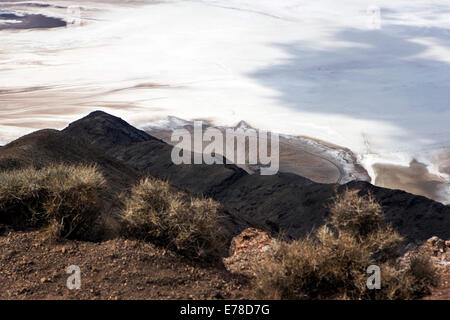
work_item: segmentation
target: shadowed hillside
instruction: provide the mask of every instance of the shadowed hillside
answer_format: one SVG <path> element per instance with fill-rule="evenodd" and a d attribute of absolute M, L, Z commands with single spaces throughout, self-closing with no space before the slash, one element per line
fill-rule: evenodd
<path fill-rule="evenodd" d="M 146 133 L 131 126 L 121 119 L 102 112 L 97 111 L 92 113 L 88 116 L 69 125 L 63 132 L 90 142 L 107 153 L 111 156 L 121 160 L 141 171 L 147 172 L 160 179 L 167 179 L 173 184 L 196 193 L 208 193 L 214 188 L 218 188 L 223 184 L 227 185 L 231 181 L 245 175 L 245 171 L 233 165 L 174 165 L 171 159 L 171 152 L 173 147 L 162 141 L 153 137 Z"/>
<path fill-rule="evenodd" d="M 53 163 L 80 164 L 96 164 L 107 179 L 110 195 L 117 193 L 128 188 L 137 181 L 140 176 L 139 172 L 133 168 L 119 161 L 92 145 L 63 132 L 48 129 L 35 132 L 20 138 L 1 148 L 0 149 L 0 170 L 13 169 L 17 169 L 32 166 L 39 169 Z"/>
<path fill-rule="evenodd" d="M 96 165 L 106 180 L 106 191 L 104 195 L 104 217 L 114 217 L 119 195 L 130 191 L 132 186 L 138 184 L 139 180 L 150 172 L 140 172 L 133 166 L 109 155 L 97 147 L 100 142 L 95 145 L 64 132 L 49 129 L 38 131 L 18 139 L 5 146 L 0 148 L 0 171 L 27 168 L 31 166 L 38 169 L 57 164 L 77 164 Z M 244 217 L 237 216 L 226 210 L 221 210 L 220 215 L 224 218 L 223 223 L 228 237 L 232 237 L 247 227 L 258 225 L 257 223 L 251 223 Z M 129 144 L 140 136 L 133 136 L 132 132 L 140 132 L 126 123 L 124 127 L 130 130 L 119 137 L 116 132 L 104 134 L 102 142 L 106 145 L 118 145 L 120 141 L 127 140 Z M 160 145 L 165 146 L 165 144 L 154 138 L 143 133 L 142 136 Z M 114 120 L 118 118 L 107 116 Z M 111 135 L 112 143 L 108 140 Z M 91 125 L 96 126 L 95 121 Z M 116 221 L 112 224 L 117 226 Z"/>
<path fill-rule="evenodd" d="M 273 231 L 281 230 L 294 237 L 300 237 L 321 226 L 328 215 L 327 205 L 331 200 L 336 188 L 342 192 L 346 187 L 361 189 L 361 194 L 374 193 L 376 200 L 382 204 L 386 219 L 409 241 L 422 241 L 434 235 L 447 239 L 450 235 L 450 208 L 427 198 L 410 194 L 402 191 L 376 187 L 366 182 L 351 182 L 343 186 L 328 184 L 319 184 L 299 176 L 281 173 L 273 176 L 250 175 L 233 165 L 173 165 L 170 156 L 172 147 L 161 141 L 135 128 L 118 118 L 102 112 L 95 112 L 71 124 L 63 132 L 91 142 L 111 156 L 119 159 L 139 170 L 145 171 L 156 177 L 168 179 L 170 183 L 196 193 L 201 193 L 211 196 L 220 202 L 236 215 L 249 218 L 264 225 Z"/>
<path fill-rule="evenodd" d="M 301 237 L 321 226 L 329 213 L 327 207 L 333 196 L 337 187 L 340 192 L 348 188 L 360 189 L 362 195 L 370 191 L 381 204 L 387 220 L 409 241 L 422 241 L 434 235 L 444 238 L 450 237 L 450 207 L 420 196 L 416 196 L 402 191 L 376 187 L 366 182 L 352 182 L 342 186 L 315 183 L 305 178 L 291 174 L 281 173 L 271 176 L 250 175 L 234 165 L 174 165 L 170 157 L 172 146 L 133 127 L 121 119 L 102 112 L 95 112 L 73 123 L 61 132 L 54 130 L 43 130 L 23 137 L 0 149 L 0 170 L 20 168 L 32 165 L 39 168 L 52 163 L 62 162 L 72 164 L 97 164 L 107 181 L 108 199 L 114 198 L 114 194 L 127 190 L 143 176 L 148 174 L 158 178 L 166 179 L 173 185 L 194 193 L 212 197 L 221 203 L 232 220 L 230 227 L 235 229 L 232 233 L 240 232 L 246 226 L 253 225 L 276 232 L 281 231 L 295 238 Z"/>

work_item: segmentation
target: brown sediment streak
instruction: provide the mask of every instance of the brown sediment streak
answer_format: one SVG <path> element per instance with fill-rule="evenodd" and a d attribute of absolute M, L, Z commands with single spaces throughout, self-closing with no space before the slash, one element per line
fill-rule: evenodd
<path fill-rule="evenodd" d="M 53 87 L 45 86 L 38 86 L 34 87 L 30 87 L 13 89 L 0 89 L 0 95 L 17 94 L 23 93 L 27 93 L 45 90 L 51 89 Z"/>
<path fill-rule="evenodd" d="M 16 127 L 34 129 L 42 129 L 43 125 L 47 123 L 47 127 L 56 127 L 61 128 L 67 125 L 67 123 L 62 121 L 54 120 L 50 119 L 42 123 L 43 122 L 29 121 L 10 122 L 6 123 L 0 122 L 0 125 L 8 127 Z"/>
<path fill-rule="evenodd" d="M 448 182 L 436 175 L 430 173 L 426 165 L 415 160 L 413 160 L 408 167 L 403 166 L 379 163 L 372 165 L 376 175 L 375 184 L 379 186 L 394 189 L 400 189 L 415 194 L 424 196 L 439 201 L 445 201 L 442 191 L 445 188 L 449 186 Z"/>
<path fill-rule="evenodd" d="M 129 90 L 140 89 L 157 89 L 161 88 L 166 89 L 177 88 L 181 88 L 179 87 L 175 87 L 168 85 L 159 84 L 155 83 L 142 83 L 133 86 L 122 88 L 114 89 L 106 92 L 103 94 L 108 94 L 120 92 Z"/>

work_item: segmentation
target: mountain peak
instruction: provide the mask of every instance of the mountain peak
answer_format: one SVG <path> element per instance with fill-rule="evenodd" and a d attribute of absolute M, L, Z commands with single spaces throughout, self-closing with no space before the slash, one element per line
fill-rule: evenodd
<path fill-rule="evenodd" d="M 62 131 L 77 137 L 99 146 L 103 149 L 113 148 L 115 146 L 122 146 L 145 141 L 157 139 L 143 131 L 136 128 L 120 118 L 98 110 L 91 113 L 85 117 L 72 123 Z"/>

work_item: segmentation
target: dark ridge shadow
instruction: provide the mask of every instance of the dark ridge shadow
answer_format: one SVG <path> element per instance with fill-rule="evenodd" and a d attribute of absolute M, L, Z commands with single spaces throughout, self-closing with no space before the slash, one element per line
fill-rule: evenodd
<path fill-rule="evenodd" d="M 64 27 L 68 24 L 64 20 L 39 14 L 19 15 L 12 13 L 0 13 L 0 30 L 13 30 L 34 29 L 55 28 L 60 27 Z M 18 21 L 15 23 L 6 22 L 9 20 L 13 20 Z"/>
<path fill-rule="evenodd" d="M 52 4 L 47 3 L 29 2 L 25 2 L 18 0 L 15 1 L 8 1 L 11 3 L 4 3 L 0 5 L 5 8 L 12 7 L 18 7 L 16 6 L 24 7 L 28 7 L 47 8 L 54 8 L 63 9 L 68 7 Z"/>

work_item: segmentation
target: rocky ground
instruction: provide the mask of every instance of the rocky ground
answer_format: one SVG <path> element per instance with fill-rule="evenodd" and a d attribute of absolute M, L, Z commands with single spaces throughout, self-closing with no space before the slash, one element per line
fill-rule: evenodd
<path fill-rule="evenodd" d="M 142 242 L 120 239 L 116 239 L 100 243 L 69 241 L 56 244 L 43 243 L 39 232 L 6 232 L 0 238 L 0 299 L 153 299 L 234 299 L 251 298 L 248 281 L 245 277 L 232 275 L 220 266 L 205 266 L 191 263 L 173 253 Z M 66 274 L 66 268 L 71 265 L 78 265 L 81 270 L 81 289 L 70 290 L 65 286 L 70 274 Z"/>
<path fill-rule="evenodd" d="M 71 241 L 56 243 L 44 243 L 39 232 L 13 232 L 0 225 L 0 279 L 2 287 L 0 291 L 0 299 L 106 299 L 111 300 L 134 299 L 193 299 L 252 299 L 251 282 L 255 267 L 267 258 L 267 252 L 277 243 L 269 234 L 253 228 L 247 229 L 233 239 L 230 248 L 228 258 L 223 259 L 224 264 L 208 265 L 189 262 L 180 256 L 148 243 L 120 238 L 99 243 Z M 432 294 L 424 299 L 431 300 L 450 300 L 450 242 L 433 237 L 420 247 L 409 250 L 400 260 L 406 260 L 414 251 L 420 251 L 430 256 L 436 267 L 440 276 L 439 284 L 431 290 Z M 66 273 L 66 268 L 71 265 L 78 265 L 81 271 L 81 289 L 68 290 L 66 283 L 70 275 Z"/>
<path fill-rule="evenodd" d="M 267 256 L 268 251 L 276 245 L 276 240 L 274 239 L 267 233 L 254 228 L 248 228 L 237 236 L 233 238 L 229 251 L 229 257 L 224 259 L 224 263 L 228 271 L 234 274 L 241 274 L 250 277 L 254 276 L 254 268 L 263 263 Z"/>

